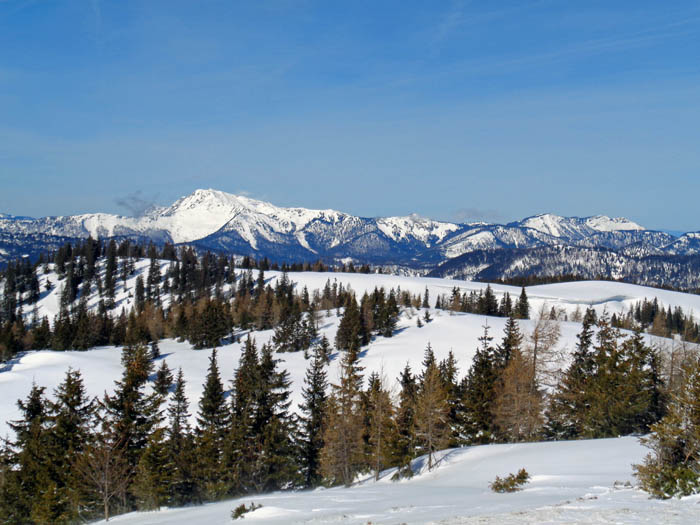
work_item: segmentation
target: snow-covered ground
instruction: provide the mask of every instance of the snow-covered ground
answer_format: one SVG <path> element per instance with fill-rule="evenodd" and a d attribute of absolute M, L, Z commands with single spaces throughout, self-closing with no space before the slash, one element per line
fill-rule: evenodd
<path fill-rule="evenodd" d="M 364 480 L 349 488 L 317 489 L 312 491 L 275 493 L 186 508 L 164 509 L 158 512 L 134 513 L 116 517 L 109 521 L 138 525 L 206 523 L 210 525 L 231 523 L 230 511 L 242 503 L 249 505 L 254 502 L 263 506 L 246 515 L 243 522 L 279 524 L 420 524 L 425 523 L 448 524 L 599 524 L 603 523 L 696 524 L 700 515 L 700 498 L 696 497 L 667 501 L 649 500 L 646 494 L 634 488 L 631 464 L 640 461 L 646 452 L 634 437 L 614 439 L 469 447 L 444 451 L 440 465 L 431 472 L 423 471 L 412 479 L 395 482 L 391 481 L 393 470 L 386 471 L 378 482 Z M 488 489 L 495 476 L 503 476 L 524 467 L 532 478 L 522 491 L 509 494 L 497 494 Z M 420 457 L 413 465 L 418 469 L 424 467 Z"/>
<path fill-rule="evenodd" d="M 420 367 L 426 345 L 430 343 L 439 360 L 452 350 L 464 375 L 469 368 L 484 326 L 488 324 L 495 343 L 500 340 L 506 319 L 431 309 L 432 322 L 418 329 L 415 318 L 424 312 L 409 309 L 403 312 L 393 338 L 376 337 L 363 351 L 361 357 L 366 374 L 381 370 L 389 380 L 396 379 L 407 362 L 416 372 Z M 49 395 L 62 380 L 68 366 L 82 371 L 89 394 L 99 396 L 112 391 L 114 382 L 121 375 L 120 348 L 107 347 L 85 351 L 56 352 L 52 351 L 27 352 L 0 366 L 0 395 L 4 401 L 0 406 L 0 437 L 9 433 L 7 422 L 20 416 L 15 400 L 26 397 L 33 382 L 46 387 Z M 561 308 L 571 315 L 579 307 L 582 311 L 590 304 L 601 313 L 605 308 L 611 313 L 626 310 L 639 300 L 657 297 L 664 306 L 680 306 L 686 312 L 700 311 L 700 296 L 611 282 L 575 282 L 531 287 L 527 291 L 533 314 L 542 306 Z M 350 287 L 360 296 L 366 291 L 370 292 L 376 287 L 399 288 L 421 296 L 428 287 L 432 305 L 439 294 L 449 295 L 455 286 L 465 292 L 486 288 L 483 283 L 430 278 L 368 274 L 306 273 L 291 273 L 289 277 L 299 288 L 306 286 L 310 292 L 323 288 L 329 279 Z M 193 350 L 188 343 L 166 340 L 160 343 L 162 357 L 173 371 L 182 366 L 186 381 L 193 421 L 208 366 L 209 350 Z M 292 381 L 293 408 L 301 401 L 301 389 L 307 364 L 302 354 L 277 354 L 281 360 L 280 366 L 288 370 Z M 53 273 L 41 277 L 42 287 L 47 278 L 55 285 L 51 292 L 43 291 L 37 310 L 39 316 L 47 315 L 51 319 L 57 314 L 62 284 Z M 220 369 L 223 379 L 228 385 L 238 364 L 242 343 L 233 342 L 218 349 Z M 130 307 L 137 274 L 147 271 L 148 261 L 137 262 L 137 272 L 129 278 L 125 286 L 119 281 L 117 292 L 117 313 L 122 306 Z M 573 322 L 561 322 L 560 348 L 565 355 L 574 348 L 581 324 Z M 334 309 L 321 314 L 320 331 L 333 343 L 339 320 Z M 515 298 L 520 294 L 520 288 L 493 284 L 494 293 L 499 296 L 507 291 Z M 272 337 L 273 331 L 252 333 L 259 347 Z M 339 360 L 335 357 L 330 364 L 329 379 L 336 380 Z M 532 330 L 533 321 L 519 321 L 525 335 Z M 273 284 L 280 272 L 266 272 L 266 279 Z M 99 298 L 94 293 L 88 304 L 95 307 Z M 161 267 L 164 274 L 168 263 L 163 262 Z M 32 310 L 24 313 L 31 317 Z"/>
<path fill-rule="evenodd" d="M 353 488 L 277 494 L 251 498 L 265 506 L 244 519 L 272 523 L 609 523 L 699 523 L 700 509 L 692 499 L 672 502 L 648 501 L 645 495 L 629 488 L 613 489 L 613 482 L 631 480 L 631 463 L 640 461 L 646 452 L 633 437 L 614 440 L 488 446 L 449 451 L 438 470 L 398 483 L 389 482 L 390 472 L 379 483 L 364 482 Z M 407 362 L 418 372 L 428 342 L 440 360 L 452 349 L 463 375 L 469 368 L 485 324 L 489 326 L 495 343 L 501 339 L 506 319 L 431 309 L 432 322 L 419 328 L 415 320 L 423 311 L 404 310 L 393 338 L 376 337 L 360 355 L 365 374 L 381 370 L 389 380 L 394 380 Z M 100 396 L 113 390 L 115 380 L 121 376 L 121 349 L 111 347 L 82 351 L 49 351 L 27 352 L 0 367 L 0 436 L 9 435 L 8 422 L 20 416 L 15 400 L 26 397 L 33 382 L 46 388 L 49 395 L 62 380 L 68 367 L 81 370 L 89 395 Z M 680 306 L 685 312 L 700 312 L 700 296 L 610 282 L 578 282 L 530 287 L 527 292 L 533 314 L 542 306 L 560 308 L 570 315 L 591 305 L 598 311 L 619 312 L 628 310 L 637 300 L 657 298 L 663 306 Z M 449 295 L 455 286 L 466 292 L 485 288 L 486 284 L 440 279 L 383 275 L 319 273 L 292 273 L 288 276 L 299 288 L 322 289 L 329 279 L 350 287 L 360 296 L 376 287 L 399 288 L 421 296 L 427 286 L 433 304 L 439 294 Z M 189 344 L 166 339 L 160 343 L 162 357 L 173 370 L 183 367 L 193 423 L 207 370 L 210 350 L 193 350 Z M 225 502 L 199 507 L 125 516 L 114 519 L 138 523 L 229 523 L 231 509 L 241 502 Z M 511 473 L 524 466 L 534 477 L 524 492 L 501 496 L 488 491 L 488 483 L 496 476 Z M 292 408 L 298 407 L 307 363 L 302 354 L 279 354 L 280 367 L 288 370 L 292 384 Z M 218 349 L 221 376 L 227 386 L 238 364 L 242 343 L 234 342 Z M 54 274 L 41 275 L 42 288 L 47 277 L 56 285 L 51 292 L 43 292 L 36 313 L 53 317 L 57 312 L 61 285 Z M 573 350 L 581 324 L 561 321 L 560 347 L 565 354 Z M 117 309 L 131 306 L 136 274 L 125 285 L 120 280 L 117 291 Z M 320 332 L 333 341 L 339 320 L 334 310 L 321 313 Z M 493 285 L 497 297 L 508 291 L 516 299 L 521 290 L 516 287 Z M 259 347 L 272 337 L 272 331 L 252 333 Z M 339 357 L 335 353 L 329 369 L 329 380 L 336 381 Z M 520 321 L 521 329 L 526 335 L 533 330 L 534 321 Z M 273 285 L 280 273 L 266 271 L 266 277 Z M 148 261 L 137 263 L 138 272 L 147 272 Z M 99 298 L 91 297 L 90 304 L 94 306 Z"/>

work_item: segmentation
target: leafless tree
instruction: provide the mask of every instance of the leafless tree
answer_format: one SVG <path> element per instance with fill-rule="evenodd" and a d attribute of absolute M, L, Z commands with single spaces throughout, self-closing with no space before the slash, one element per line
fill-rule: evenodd
<path fill-rule="evenodd" d="M 132 477 L 132 469 L 125 457 L 123 445 L 113 440 L 108 436 L 100 435 L 96 442 L 89 444 L 78 457 L 74 465 L 76 471 L 86 488 L 97 495 L 103 506 L 105 522 L 109 520 L 110 503 L 117 498 L 124 498 L 128 486 Z"/>

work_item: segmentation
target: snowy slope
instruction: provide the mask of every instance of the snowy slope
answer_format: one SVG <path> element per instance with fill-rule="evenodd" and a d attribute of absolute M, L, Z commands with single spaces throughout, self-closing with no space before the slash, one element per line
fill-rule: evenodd
<path fill-rule="evenodd" d="M 394 380 L 407 362 L 416 370 L 420 367 L 425 347 L 429 341 L 440 360 L 453 350 L 463 375 L 469 367 L 484 325 L 488 324 L 496 341 L 500 339 L 506 319 L 434 310 L 430 312 L 434 321 L 420 328 L 415 325 L 418 312 L 409 310 L 402 314 L 395 337 L 374 339 L 362 354 L 362 363 L 367 372 L 383 370 L 388 379 Z M 33 381 L 51 391 L 59 384 L 68 365 L 81 369 L 86 377 L 88 392 L 97 396 L 112 390 L 114 381 L 121 374 L 120 349 L 104 348 L 81 352 L 29 352 L 0 368 L 0 395 L 9 402 L 0 405 L 0 437 L 7 432 L 6 422 L 19 417 L 15 400 L 26 397 Z M 570 316 L 578 309 L 583 310 L 590 304 L 601 313 L 605 308 L 610 314 L 627 310 L 639 300 L 657 298 L 663 306 L 679 306 L 687 312 L 700 312 L 700 296 L 610 282 L 577 282 L 571 283 L 530 287 L 527 291 L 533 314 L 543 307 L 561 309 Z M 328 280 L 348 286 L 360 296 L 376 287 L 399 288 L 421 295 L 428 288 L 432 304 L 439 295 L 449 295 L 455 285 L 463 292 L 484 289 L 487 285 L 480 283 L 429 278 L 368 274 L 343 274 L 306 272 L 289 274 L 298 287 L 307 286 L 310 292 L 323 288 Z M 209 350 L 192 350 L 190 344 L 167 340 L 160 344 L 164 358 L 172 369 L 183 368 L 188 385 L 192 413 L 196 412 L 196 403 L 200 397 L 208 363 Z M 280 354 L 283 367 L 289 370 L 293 387 L 292 399 L 295 407 L 301 400 L 301 389 L 307 363 L 300 354 Z M 50 293 L 43 291 L 36 314 L 53 318 L 58 312 L 61 284 L 56 281 L 55 273 L 41 277 L 42 289 L 47 278 L 55 284 Z M 230 380 L 238 363 L 242 344 L 234 343 L 219 349 L 221 368 L 225 382 Z M 147 260 L 137 263 L 137 272 L 127 281 L 126 289 L 120 280 L 117 289 L 117 313 L 123 307 L 129 308 L 137 274 L 147 271 Z M 560 348 L 567 352 L 574 348 L 580 324 L 572 322 L 562 322 Z M 334 310 L 321 317 L 321 332 L 333 342 L 337 328 L 338 318 Z M 497 297 L 508 291 L 515 299 L 521 290 L 515 287 L 493 285 Z M 252 333 L 260 347 L 272 337 L 272 331 Z M 532 331 L 533 321 L 520 321 L 523 332 Z M 330 378 L 336 379 L 338 358 L 331 363 Z M 266 277 L 272 285 L 279 276 L 279 272 L 267 272 Z M 98 298 L 94 292 L 87 305 L 97 307 Z M 161 268 L 163 274 L 168 263 L 163 261 Z M 30 310 L 24 313 L 30 318 L 35 313 Z M 237 334 L 243 338 L 248 334 Z"/>
<path fill-rule="evenodd" d="M 573 217 L 563 217 L 551 214 L 541 214 L 521 220 L 517 225 L 524 228 L 530 228 L 555 237 L 571 240 L 578 240 L 598 232 L 635 231 L 641 231 L 646 228 L 624 218 L 612 218 L 601 215 L 583 218 Z"/>
<path fill-rule="evenodd" d="M 470 447 L 445 451 L 440 465 L 431 472 L 423 472 L 412 479 L 399 482 L 390 481 L 393 470 L 386 471 L 378 482 L 362 481 L 352 487 L 254 496 L 195 507 L 170 509 L 147 513 L 133 513 L 113 518 L 110 522 L 138 525 L 207 523 L 212 525 L 231 523 L 230 511 L 239 504 L 263 504 L 261 508 L 245 516 L 244 523 L 295 524 L 308 523 L 370 524 L 425 523 L 457 524 L 478 523 L 483 524 L 644 523 L 697 524 L 699 498 L 693 497 L 665 502 L 649 500 L 645 494 L 624 484 L 633 482 L 631 463 L 639 463 L 646 452 L 633 437 L 615 439 Z M 533 477 L 521 492 L 509 494 L 495 494 L 487 486 L 497 476 L 503 476 L 524 467 Z M 414 461 L 414 468 L 421 468 L 424 457 Z"/>
<path fill-rule="evenodd" d="M 273 494 L 183 509 L 170 509 L 155 513 L 136 513 L 114 518 L 115 522 L 140 524 L 153 523 L 230 523 L 230 510 L 240 503 L 254 501 L 265 506 L 244 519 L 262 523 L 553 523 L 696 523 L 698 508 L 693 499 L 665 503 L 647 500 L 645 495 L 630 488 L 613 490 L 613 482 L 631 480 L 631 463 L 640 461 L 646 452 L 633 437 L 611 440 L 485 446 L 448 451 L 438 470 L 399 483 L 389 482 L 392 472 L 387 472 L 379 482 L 364 481 L 351 488 Z M 402 315 L 393 338 L 376 338 L 360 353 L 365 375 L 378 370 L 393 381 L 407 362 L 418 371 L 428 341 L 440 360 L 452 349 L 463 375 L 469 367 L 484 325 L 489 325 L 496 342 L 500 339 L 506 319 L 431 310 L 432 322 L 418 329 L 416 322 L 417 311 L 406 310 Z M 33 382 L 46 388 L 49 395 L 62 380 L 68 366 L 82 371 L 88 393 L 97 397 L 113 390 L 115 380 L 121 376 L 121 349 L 110 347 L 83 351 L 43 351 L 27 353 L 0 367 L 0 393 L 5 401 L 0 407 L 0 437 L 9 435 L 8 421 L 20 416 L 14 401 L 27 396 Z M 621 312 L 643 298 L 657 298 L 664 305 L 679 306 L 687 311 L 700 311 L 700 296 L 617 283 L 589 281 L 530 287 L 527 292 L 533 310 L 555 306 L 570 314 L 591 304 L 598 311 Z M 329 279 L 350 287 L 359 295 L 376 287 L 397 288 L 421 295 L 427 286 L 432 303 L 439 294 L 450 294 L 455 285 L 464 292 L 486 288 L 482 283 L 387 275 L 316 273 L 290 273 L 289 277 L 298 287 L 305 286 L 311 291 L 322 288 Z M 172 369 L 182 368 L 187 382 L 186 392 L 193 424 L 208 365 L 209 350 L 193 350 L 189 344 L 166 339 L 160 343 L 162 357 Z M 534 478 L 522 493 L 507 495 L 492 494 L 487 487 L 490 480 L 525 467 Z M 301 353 L 279 355 L 281 367 L 290 371 L 292 408 L 298 407 L 307 363 Z M 225 386 L 229 384 L 241 354 L 242 343 L 235 342 L 218 349 L 219 364 Z M 137 274 L 147 271 L 147 261 L 141 261 L 124 287 L 120 280 L 117 291 L 117 305 L 128 306 Z M 581 325 L 562 321 L 560 347 L 565 356 L 573 349 Z M 57 313 L 60 284 L 43 293 L 36 313 L 50 315 Z M 339 320 L 334 310 L 322 314 L 319 330 L 333 341 Z M 333 354 L 328 379 L 337 381 L 339 356 Z M 497 285 L 492 287 L 498 296 L 506 292 L 516 297 L 521 289 Z M 272 330 L 252 333 L 259 346 L 272 337 Z M 525 334 L 532 330 L 533 321 L 519 321 Z M 281 275 L 277 272 L 265 272 L 271 285 Z M 41 275 L 42 283 L 48 278 L 56 284 L 56 274 Z M 98 297 L 92 296 L 88 304 L 95 306 Z M 566 357 L 559 364 L 566 366 Z"/>

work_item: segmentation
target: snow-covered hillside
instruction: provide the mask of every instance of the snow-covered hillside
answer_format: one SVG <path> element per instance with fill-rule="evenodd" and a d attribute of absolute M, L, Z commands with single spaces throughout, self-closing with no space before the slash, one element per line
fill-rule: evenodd
<path fill-rule="evenodd" d="M 196 507 L 116 516 L 115 522 L 142 524 L 199 522 L 228 523 L 234 506 L 252 501 L 265 505 L 244 519 L 264 523 L 544 523 L 696 523 L 697 499 L 669 502 L 649 501 L 644 493 L 614 482 L 632 481 L 631 463 L 639 462 L 646 452 L 634 437 L 609 440 L 483 446 L 447 451 L 436 471 L 421 471 L 421 458 L 415 465 L 420 474 L 411 480 L 391 482 L 392 471 L 385 472 L 380 481 L 361 480 L 355 487 L 302 492 L 269 494 Z M 376 337 L 359 355 L 365 374 L 380 371 L 392 382 L 407 363 L 418 371 L 428 342 L 440 360 L 453 351 L 462 375 L 468 370 L 486 324 L 497 342 L 500 338 L 507 319 L 430 309 L 433 321 L 419 328 L 415 320 L 422 312 L 409 309 L 403 311 L 393 338 Z M 33 383 L 45 387 L 49 396 L 62 380 L 68 367 L 81 370 L 88 393 L 95 397 L 111 391 L 122 372 L 121 348 L 106 347 L 85 351 L 28 351 L 0 367 L 0 394 L 6 401 L 0 405 L 0 436 L 10 435 L 7 422 L 20 417 L 15 401 L 26 397 Z M 617 283 L 590 281 L 528 287 L 527 292 L 532 312 L 553 307 L 570 317 L 589 306 L 612 313 L 626 311 L 639 300 L 656 298 L 663 306 L 680 307 L 687 313 L 700 311 L 700 296 Z M 485 289 L 484 283 L 389 275 L 303 272 L 288 275 L 297 288 L 322 289 L 328 281 L 336 281 L 360 295 L 377 287 L 398 288 L 422 296 L 427 288 L 432 304 L 439 295 L 449 296 L 455 286 L 463 292 Z M 194 350 L 189 343 L 166 340 L 160 342 L 161 358 L 172 369 L 182 368 L 187 384 L 186 390 L 193 425 L 209 362 L 210 350 Z M 290 376 L 292 409 L 302 401 L 301 391 L 308 362 L 301 352 L 276 355 Z M 489 481 L 524 467 L 534 478 L 523 492 L 508 495 L 494 494 L 488 488 Z M 241 354 L 245 332 L 237 332 L 239 339 L 218 349 L 219 368 L 228 386 Z M 43 290 L 47 279 L 54 284 L 52 291 L 43 291 L 35 314 L 52 317 L 57 314 L 61 284 L 53 272 L 40 275 Z M 130 307 L 136 278 L 147 273 L 148 261 L 138 261 L 135 273 L 117 286 L 117 308 Z M 581 324 L 561 321 L 559 346 L 563 354 L 558 366 L 565 367 Z M 339 321 L 336 310 L 321 313 L 320 332 L 333 341 Z M 339 355 L 333 352 L 328 377 L 334 383 L 338 377 Z M 493 285 L 497 298 L 507 292 L 516 298 L 521 288 Z M 259 346 L 271 339 L 273 331 L 252 332 Z M 265 277 L 272 286 L 282 274 L 269 270 Z M 532 331 L 534 320 L 519 321 L 523 333 Z M 98 304 L 96 293 L 87 302 L 92 308 Z M 163 274 L 169 262 L 161 262 Z"/>
<path fill-rule="evenodd" d="M 488 324 L 492 336 L 499 341 L 506 319 L 431 309 L 432 322 L 419 328 L 415 319 L 421 312 L 408 310 L 402 313 L 395 336 L 390 338 L 376 337 L 360 355 L 367 374 L 382 370 L 388 379 L 394 380 L 407 362 L 415 370 L 419 370 L 426 345 L 431 344 L 438 359 L 444 358 L 451 349 L 455 355 L 463 375 L 469 367 L 484 327 Z M 114 382 L 121 374 L 121 349 L 109 347 L 85 351 L 54 352 L 48 351 L 28 352 L 0 367 L 0 395 L 11 401 L 0 405 L 0 436 L 8 432 L 7 421 L 17 418 L 19 413 L 14 401 L 26 397 L 33 382 L 46 387 L 50 393 L 60 382 L 67 367 L 78 368 L 83 372 L 89 394 L 97 396 L 112 390 Z M 527 292 L 533 314 L 544 306 L 548 311 L 554 307 L 570 316 L 592 304 L 599 313 L 606 309 L 610 314 L 626 311 L 639 300 L 657 298 L 663 306 L 680 307 L 686 312 L 700 312 L 700 296 L 619 283 L 593 281 L 528 287 Z M 310 292 L 322 289 L 329 280 L 351 288 L 360 296 L 381 286 L 409 291 L 415 295 L 422 295 L 427 287 L 432 305 L 439 294 L 449 296 L 455 286 L 463 292 L 484 289 L 486 284 L 442 279 L 372 274 L 351 274 L 303 272 L 289 275 L 298 288 L 306 286 Z M 196 412 L 196 404 L 201 394 L 208 364 L 209 350 L 192 350 L 190 343 L 165 340 L 160 345 L 163 358 L 173 370 L 182 367 L 187 381 L 192 413 Z M 291 373 L 293 407 L 301 401 L 301 389 L 307 363 L 301 353 L 293 354 L 279 354 L 281 365 Z M 58 313 L 61 285 L 55 274 L 41 275 L 42 291 L 47 278 L 55 285 L 50 292 L 43 291 L 36 312 L 39 317 L 46 315 L 51 319 Z M 230 381 L 237 366 L 245 333 L 237 333 L 240 340 L 219 348 L 219 360 L 224 379 Z M 140 261 L 125 286 L 119 280 L 116 299 L 116 313 L 123 307 L 130 309 L 136 278 L 147 271 L 148 261 Z M 574 322 L 561 322 L 560 348 L 566 353 L 574 348 L 581 324 Z M 339 320 L 334 309 L 321 315 L 320 332 L 333 341 Z M 520 292 L 519 288 L 493 284 L 493 289 L 498 298 L 507 291 L 515 298 Z M 251 333 L 260 347 L 273 336 L 272 330 Z M 336 354 L 330 366 L 330 377 L 333 381 L 337 376 L 338 359 Z M 281 273 L 271 271 L 266 273 L 267 280 L 272 286 Z M 527 333 L 532 330 L 533 320 L 520 321 L 522 330 Z M 89 307 L 96 307 L 99 299 L 94 293 L 88 302 Z M 33 310 L 24 313 L 29 317 L 35 315 Z M 163 274 L 168 263 L 161 262 Z"/>
<path fill-rule="evenodd" d="M 439 467 L 430 472 L 423 471 L 412 479 L 395 482 L 391 481 L 393 470 L 385 471 L 379 481 L 364 480 L 349 488 L 320 489 L 302 492 L 266 494 L 194 507 L 166 509 L 157 512 L 133 513 L 115 517 L 110 522 L 139 525 L 207 523 L 211 525 L 231 523 L 230 512 L 238 505 L 254 502 L 263 506 L 246 515 L 243 522 L 279 524 L 424 524 L 485 524 L 498 525 L 533 524 L 637 524 L 641 523 L 668 524 L 696 524 L 698 518 L 700 498 L 694 497 L 670 501 L 649 500 L 646 494 L 633 488 L 632 464 L 640 462 L 646 451 L 634 437 L 601 440 L 477 446 L 444 451 Z M 533 477 L 521 492 L 509 494 L 495 494 L 487 486 L 497 476 L 503 476 L 524 467 Z M 419 472 L 424 458 L 414 460 L 414 468 Z"/>

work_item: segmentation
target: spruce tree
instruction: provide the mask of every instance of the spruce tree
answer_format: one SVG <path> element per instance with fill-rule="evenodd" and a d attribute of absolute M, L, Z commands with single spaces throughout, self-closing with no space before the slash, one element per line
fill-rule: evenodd
<path fill-rule="evenodd" d="M 300 406 L 302 412 L 301 421 L 301 464 L 305 487 L 312 487 L 320 484 L 322 477 L 320 471 L 320 452 L 323 447 L 323 420 L 326 408 L 328 383 L 325 368 L 327 358 L 322 347 L 318 345 L 314 350 L 312 360 L 306 372 L 305 381 L 302 393 L 304 401 Z"/>
<path fill-rule="evenodd" d="M 255 341 L 249 336 L 245 343 L 238 366 L 234 373 L 234 377 L 232 385 L 231 406 L 232 421 L 229 430 L 225 461 L 228 472 L 230 488 L 233 494 L 250 492 L 254 490 L 255 461 L 260 452 L 259 428 L 258 424 L 259 408 L 261 393 L 261 383 L 259 357 Z"/>
<path fill-rule="evenodd" d="M 416 379 L 413 375 L 408 362 L 399 376 L 399 381 L 401 389 L 399 393 L 399 403 L 395 415 L 395 422 L 396 431 L 393 436 L 391 446 L 392 463 L 398 466 L 397 478 L 402 477 L 411 477 L 413 473 L 409 464 L 416 454 L 415 421 L 415 407 L 417 392 Z"/>
<path fill-rule="evenodd" d="M 327 407 L 324 435 L 324 445 L 321 451 L 321 471 L 327 484 L 332 485 L 342 484 L 349 487 L 364 463 L 362 434 L 363 430 L 362 417 L 360 410 L 362 377 L 358 359 L 358 353 L 356 347 L 351 347 L 343 356 L 340 367 L 340 379 L 339 384 L 333 384 Z"/>
<path fill-rule="evenodd" d="M 158 407 L 160 402 L 159 395 L 145 395 L 145 387 L 153 367 L 147 347 L 141 343 L 133 347 L 125 347 L 123 351 L 122 360 L 124 368 L 121 380 L 115 382 L 116 387 L 113 395 L 105 394 L 102 405 L 104 409 L 103 426 L 114 435 L 113 441 L 123 448 L 128 462 L 133 468 L 137 465 L 140 455 L 147 443 L 149 434 L 158 423 L 160 418 Z"/>
<path fill-rule="evenodd" d="M 391 464 L 391 441 L 395 431 L 393 416 L 394 409 L 389 392 L 381 375 L 375 372 L 369 376 L 366 395 L 366 410 L 367 460 L 369 466 L 374 473 L 375 480 L 379 479 L 379 473 Z"/>
<path fill-rule="evenodd" d="M 48 403 L 51 423 L 48 435 L 47 452 L 49 465 L 52 472 L 54 503 L 54 509 L 60 508 L 60 514 L 51 516 L 53 521 L 74 520 L 78 518 L 82 502 L 80 498 L 80 484 L 72 468 L 91 439 L 91 430 L 95 422 L 96 414 L 96 401 L 88 397 L 80 371 L 69 368 L 62 383 L 54 391 L 55 400 Z"/>
<path fill-rule="evenodd" d="M 175 506 L 180 506 L 201 501 L 197 488 L 197 483 L 195 467 L 196 460 L 194 446 L 194 439 L 189 423 L 189 405 L 185 392 L 186 384 L 181 367 L 177 375 L 171 401 L 168 407 L 168 413 L 169 425 L 167 431 L 167 453 L 169 461 L 170 479 L 168 494 L 168 504 Z"/>
<path fill-rule="evenodd" d="M 164 359 L 156 373 L 156 377 L 153 386 L 155 392 L 163 398 L 167 397 L 169 390 L 173 383 L 173 378 L 172 373 Z"/>
<path fill-rule="evenodd" d="M 362 334 L 363 330 L 360 311 L 358 307 L 354 294 L 349 294 L 345 303 L 345 310 L 338 326 L 335 343 L 336 348 L 340 350 L 358 350 L 362 344 Z"/>
<path fill-rule="evenodd" d="M 205 381 L 203 393 L 199 401 L 196 432 L 197 476 L 201 483 L 204 497 L 208 499 L 217 499 L 223 496 L 226 490 L 223 468 L 223 455 L 227 431 L 229 427 L 230 415 L 226 404 L 224 391 L 219 371 L 215 348 L 210 356 L 208 372 Z"/>
<path fill-rule="evenodd" d="M 510 317 L 507 321 L 504 331 L 504 335 L 501 344 L 497 346 L 494 357 L 496 366 L 501 370 L 505 369 L 511 357 L 514 352 L 521 352 L 523 337 L 520 331 L 518 323 L 514 318 Z"/>
<path fill-rule="evenodd" d="M 547 412 L 546 435 L 554 439 L 572 439 L 580 435 L 583 431 L 587 402 L 586 398 L 588 385 L 595 371 L 595 365 L 593 353 L 593 328 L 596 316 L 593 310 L 589 308 L 584 316 L 581 332 L 577 336 L 578 340 L 571 365 L 567 369 L 561 379 L 554 394 L 551 398 Z"/>
<path fill-rule="evenodd" d="M 26 401 L 18 400 L 16 405 L 20 408 L 21 419 L 8 423 L 15 435 L 15 440 L 8 442 L 8 448 L 3 455 L 7 456 L 7 462 L 14 467 L 5 472 L 6 479 L 0 484 L 0 508 L 5 522 L 23 524 L 31 521 L 31 516 L 37 501 L 37 495 L 41 495 L 51 484 L 50 474 L 48 470 L 49 462 L 47 455 L 49 440 L 47 429 L 48 417 L 48 406 L 44 394 L 44 388 L 33 384 Z"/>
<path fill-rule="evenodd" d="M 684 368 L 683 386 L 678 394 L 671 399 L 666 416 L 659 422 L 651 426 L 652 433 L 640 441 L 651 450 L 641 465 L 635 465 L 636 474 L 641 483 L 641 487 L 655 497 L 664 498 L 677 497 L 700 493 L 700 361 L 694 360 Z"/>
<path fill-rule="evenodd" d="M 299 451 L 295 448 L 296 431 L 293 417 L 289 412 L 290 383 L 288 372 L 277 369 L 279 360 L 275 359 L 271 345 L 267 344 L 262 346 L 260 354 L 258 403 L 255 421 L 255 439 L 259 444 L 252 481 L 255 492 L 267 492 L 289 487 L 299 486 L 300 482 L 296 460 Z"/>
<path fill-rule="evenodd" d="M 523 286 L 518 300 L 515 306 L 515 312 L 518 319 L 530 319 L 530 312 L 529 301 L 524 286 Z"/>
<path fill-rule="evenodd" d="M 492 440 L 492 426 L 495 395 L 495 389 L 498 373 L 495 363 L 495 350 L 492 345 L 493 338 L 489 335 L 489 328 L 486 324 L 483 335 L 479 339 L 479 344 L 467 375 L 463 380 L 462 390 L 463 396 L 460 425 L 462 434 L 467 441 L 473 443 L 486 443 Z"/>

